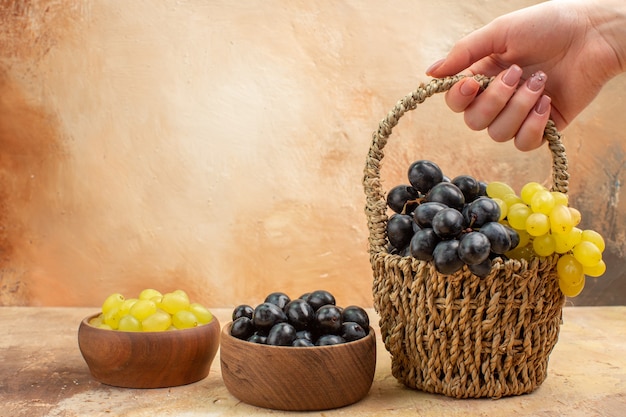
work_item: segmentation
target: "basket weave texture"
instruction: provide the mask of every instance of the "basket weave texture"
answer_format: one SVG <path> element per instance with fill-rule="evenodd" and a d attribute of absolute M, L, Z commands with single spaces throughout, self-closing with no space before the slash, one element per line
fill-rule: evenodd
<path fill-rule="evenodd" d="M 464 76 L 459 76 L 431 80 L 400 100 L 380 123 L 373 136 L 365 167 L 363 182 L 366 198 L 366 215 L 368 220 L 370 261 L 372 266 L 374 307 L 379 315 L 382 339 L 392 358 L 392 375 L 407 387 L 457 398 L 493 398 L 530 393 L 542 384 L 547 376 L 548 358 L 557 341 L 565 298 L 559 288 L 556 273 L 557 256 L 534 258 L 531 262 L 496 258 L 492 271 L 485 279 L 474 276 L 466 267 L 452 275 L 439 274 L 431 262 L 389 254 L 386 232 L 387 213 L 386 198 L 380 180 L 380 170 L 384 147 L 393 129 L 405 113 L 414 109 L 434 94 L 447 91 Z M 552 157 L 552 189 L 566 193 L 568 186 L 567 160 L 561 136 L 550 120 L 544 132 Z M 474 76 L 484 89 L 490 83 L 490 77 Z"/>

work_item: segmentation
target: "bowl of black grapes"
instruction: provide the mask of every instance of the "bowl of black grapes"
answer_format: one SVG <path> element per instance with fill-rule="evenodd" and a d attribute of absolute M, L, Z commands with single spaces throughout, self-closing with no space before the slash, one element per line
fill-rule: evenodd
<path fill-rule="evenodd" d="M 233 309 L 232 320 L 221 329 L 220 360 L 223 380 L 229 392 L 239 400 L 248 404 L 269 409 L 296 411 L 308 411 L 334 409 L 358 402 L 368 394 L 374 377 L 376 362 L 376 337 L 365 309 L 357 305 L 339 306 L 333 294 L 325 290 L 315 290 L 293 298 L 283 292 L 273 292 L 267 295 L 262 303 L 256 305 L 242 304 Z"/>

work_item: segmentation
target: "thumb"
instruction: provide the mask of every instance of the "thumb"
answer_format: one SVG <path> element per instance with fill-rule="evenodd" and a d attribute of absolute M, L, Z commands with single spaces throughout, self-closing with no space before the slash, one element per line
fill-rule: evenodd
<path fill-rule="evenodd" d="M 469 68 L 480 60 L 493 54 L 501 53 L 505 51 L 505 39 L 503 33 L 507 32 L 497 29 L 495 21 L 462 38 L 452 47 L 446 58 L 438 61 L 431 65 L 426 71 L 427 76 L 440 77 L 454 75 Z"/>

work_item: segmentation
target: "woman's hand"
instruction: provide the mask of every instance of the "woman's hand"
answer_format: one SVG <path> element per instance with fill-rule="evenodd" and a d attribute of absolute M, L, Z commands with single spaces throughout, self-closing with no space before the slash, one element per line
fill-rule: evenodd
<path fill-rule="evenodd" d="M 524 151 L 535 149 L 543 144 L 543 133 L 547 120 L 551 117 L 559 130 L 565 128 L 595 97 L 608 80 L 626 70 L 626 4 L 623 0 L 561 1 L 553 0 L 504 15 L 458 41 L 453 47 L 446 58 L 435 63 L 426 72 L 432 77 L 442 77 L 459 73 L 470 75 L 480 74 L 497 77 L 484 91 L 480 91 L 478 83 L 470 77 L 461 80 L 446 93 L 446 103 L 454 112 L 464 112 L 465 123 L 473 130 L 487 129 L 494 141 L 502 142 L 515 138 L 516 147 Z"/>

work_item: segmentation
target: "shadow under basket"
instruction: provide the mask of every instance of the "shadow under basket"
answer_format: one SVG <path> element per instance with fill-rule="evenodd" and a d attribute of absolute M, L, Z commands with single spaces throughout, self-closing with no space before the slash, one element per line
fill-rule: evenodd
<path fill-rule="evenodd" d="M 464 76 L 455 76 L 442 79 L 433 79 L 399 101 L 380 123 L 373 136 L 365 167 L 363 183 L 366 196 L 366 214 L 368 219 L 370 260 L 373 272 L 374 307 L 379 314 L 382 340 L 392 357 L 392 375 L 407 387 L 457 398 L 496 398 L 529 393 L 539 387 L 547 377 L 548 358 L 558 339 L 565 298 L 559 287 L 556 272 L 557 256 L 535 258 L 531 261 L 495 258 L 491 273 L 484 278 L 473 275 L 466 266 L 455 274 L 443 275 L 437 272 L 431 261 L 422 261 L 389 253 L 386 231 L 387 209 L 385 193 L 381 188 L 380 169 L 384 148 L 392 130 L 403 115 L 434 94 L 447 91 Z M 561 136 L 550 120 L 543 135 L 551 151 L 553 164 L 552 189 L 566 193 L 568 184 L 567 162 Z M 475 75 L 483 89 L 492 79 Z"/>

